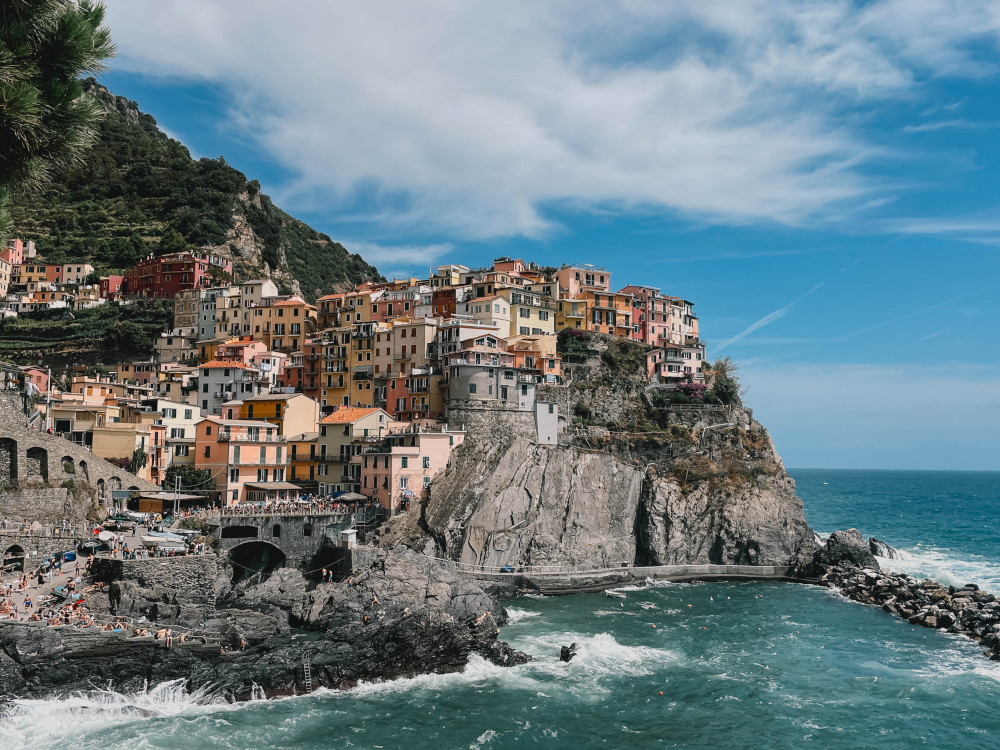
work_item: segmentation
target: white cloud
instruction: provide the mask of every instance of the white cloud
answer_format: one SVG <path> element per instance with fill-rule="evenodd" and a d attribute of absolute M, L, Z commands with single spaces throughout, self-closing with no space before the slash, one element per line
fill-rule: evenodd
<path fill-rule="evenodd" d="M 397 278 L 426 277 L 429 268 L 437 266 L 442 258 L 455 248 L 451 243 L 441 243 L 425 245 L 387 245 L 364 241 L 348 241 L 343 242 L 352 252 L 362 255 L 366 261 L 380 267 L 384 276 L 389 279 Z"/>
<path fill-rule="evenodd" d="M 379 225 L 441 230 L 471 238 L 543 234 L 548 228 L 545 206 L 670 212 L 728 222 L 773 221 L 793 224 L 865 204 L 873 186 L 858 169 L 878 151 L 850 126 L 855 105 L 913 95 L 914 81 L 927 74 L 982 76 L 991 70 L 967 51 L 969 41 L 997 34 L 996 3 L 935 0 L 884 0 L 859 6 L 844 2 L 693 2 L 685 4 L 623 0 L 602 5 L 559 1 L 332 3 L 319 0 L 279 3 L 265 0 L 110 0 L 108 18 L 120 51 L 117 66 L 149 74 L 210 80 L 232 92 L 231 126 L 247 131 L 266 153 L 296 174 L 285 195 L 320 195 L 333 212 L 376 204 Z"/>
<path fill-rule="evenodd" d="M 1000 457 L 996 450 L 995 414 L 1000 410 L 1000 380 L 993 368 L 969 363 L 956 363 L 950 368 L 921 363 L 885 366 L 852 364 L 804 365 L 745 363 L 739 373 L 747 389 L 746 400 L 769 430 L 787 466 L 802 468 L 868 468 L 1000 470 Z"/>

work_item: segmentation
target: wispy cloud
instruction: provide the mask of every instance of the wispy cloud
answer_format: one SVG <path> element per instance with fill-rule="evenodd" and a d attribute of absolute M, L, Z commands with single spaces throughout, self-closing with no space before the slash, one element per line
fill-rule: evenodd
<path fill-rule="evenodd" d="M 724 341 L 714 349 L 717 354 L 729 346 L 738 342 L 752 333 L 778 320 L 783 317 L 799 302 L 823 287 L 824 283 L 819 283 L 811 288 L 806 292 L 780 308 L 777 309 L 752 324 L 731 338 Z"/>
<path fill-rule="evenodd" d="M 976 128 L 987 127 L 992 124 L 982 123 L 977 123 L 962 119 L 954 119 L 929 122 L 916 125 L 906 126 L 900 129 L 902 133 L 914 133 L 931 132 L 946 129 Z"/>
<path fill-rule="evenodd" d="M 377 3 L 275 3 L 270 0 L 244 0 L 237 14 L 226 0 L 132 0 L 109 3 L 108 16 L 120 48 L 117 68 L 157 76 L 208 81 L 231 94 L 230 122 L 294 177 L 274 191 L 317 196 L 329 212 L 376 215 L 379 228 L 432 227 L 451 237 L 541 236 L 554 229 L 544 207 L 555 205 L 677 215 L 704 222 L 804 224 L 818 218 L 849 216 L 888 191 L 867 173 L 886 153 L 857 125 L 858 104 L 873 108 L 909 98 L 930 75 L 983 76 L 992 70 L 974 50 L 974 43 L 998 33 L 996 5 L 986 0 L 874 0 L 869 3 L 702 0 L 686 3 L 613 2 L 589 6 L 584 14 L 574 2 L 435 3 L 393 0 Z"/>
<path fill-rule="evenodd" d="M 454 245 L 450 243 L 442 243 L 423 245 L 394 245 L 355 240 L 342 243 L 353 253 L 358 253 L 364 256 L 366 260 L 377 265 L 382 264 L 395 264 L 408 267 L 426 267 L 435 264 L 443 257 L 454 249 Z"/>
<path fill-rule="evenodd" d="M 952 329 L 948 328 L 927 335 L 917 339 L 918 342 L 924 341 L 936 338 L 951 333 Z"/>

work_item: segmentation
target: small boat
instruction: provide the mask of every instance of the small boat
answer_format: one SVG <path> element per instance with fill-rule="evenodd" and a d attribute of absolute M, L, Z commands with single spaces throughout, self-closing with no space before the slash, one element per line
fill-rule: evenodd
<path fill-rule="evenodd" d="M 117 539 L 117 535 L 112 532 L 108 531 L 101 531 L 98 535 L 98 539 L 102 542 L 106 543 L 110 543 Z"/>
<path fill-rule="evenodd" d="M 622 592 L 613 590 L 606 590 L 605 594 L 607 597 L 619 599 L 627 599 L 626 594 Z"/>

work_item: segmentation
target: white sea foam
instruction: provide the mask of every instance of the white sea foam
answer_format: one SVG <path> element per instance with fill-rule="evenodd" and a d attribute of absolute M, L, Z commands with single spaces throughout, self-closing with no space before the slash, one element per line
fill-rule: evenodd
<path fill-rule="evenodd" d="M 508 625 L 512 625 L 530 618 L 540 617 L 542 613 L 535 611 L 526 610 L 510 607 L 506 609 L 508 616 Z"/>
<path fill-rule="evenodd" d="M 134 694 L 123 694 L 110 689 L 82 691 L 60 699 L 30 700 L 13 700 L 0 717 L 0 746 L 6 750 L 49 746 L 65 742 L 71 744 L 76 737 L 103 731 L 115 726 L 145 721 L 150 718 L 166 718 L 235 708 L 207 690 L 188 692 L 183 679 L 167 682 Z"/>
<path fill-rule="evenodd" d="M 950 550 L 931 546 L 918 545 L 912 548 L 900 549 L 898 559 L 878 558 L 880 566 L 886 570 L 907 574 L 919 578 L 930 578 L 943 584 L 961 586 L 967 583 L 974 583 L 984 589 L 993 592 L 1000 592 L 1000 563 L 977 555 L 959 555 Z"/>
<path fill-rule="evenodd" d="M 517 646 L 533 654 L 535 660 L 528 665 L 535 671 L 550 674 L 556 673 L 569 678 L 578 677 L 589 680 L 606 676 L 619 676 L 623 674 L 651 674 L 660 666 L 677 660 L 677 655 L 668 649 L 622 644 L 610 633 L 583 635 L 565 632 L 557 632 L 525 637 L 518 640 Z M 558 660 L 560 646 L 576 642 L 577 654 L 568 664 Z"/>

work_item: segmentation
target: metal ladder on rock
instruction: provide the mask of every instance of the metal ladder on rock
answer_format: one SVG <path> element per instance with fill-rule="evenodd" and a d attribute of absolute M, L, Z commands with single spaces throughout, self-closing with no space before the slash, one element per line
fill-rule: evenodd
<path fill-rule="evenodd" d="M 311 663 L 304 655 L 302 660 L 303 668 L 305 693 L 312 693 L 312 686 Z"/>

